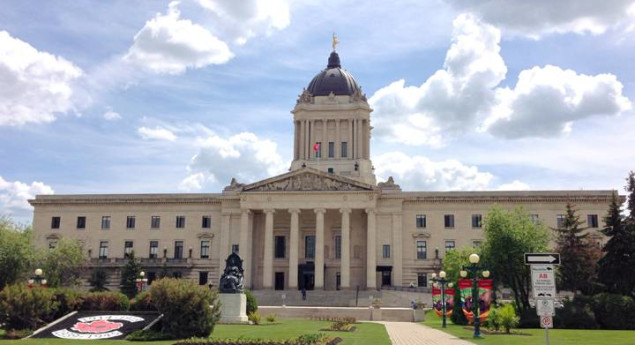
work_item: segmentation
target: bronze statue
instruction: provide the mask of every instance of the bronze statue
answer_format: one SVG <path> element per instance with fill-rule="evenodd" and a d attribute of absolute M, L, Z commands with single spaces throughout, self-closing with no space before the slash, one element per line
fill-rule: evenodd
<path fill-rule="evenodd" d="M 219 292 L 222 293 L 243 293 L 244 288 L 243 279 L 243 274 L 242 259 L 235 253 L 231 253 L 226 260 L 226 266 L 223 274 L 220 279 Z"/>

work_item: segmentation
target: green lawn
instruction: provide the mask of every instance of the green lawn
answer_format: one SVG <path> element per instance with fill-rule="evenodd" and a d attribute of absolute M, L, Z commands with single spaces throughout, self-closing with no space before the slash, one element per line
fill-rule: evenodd
<path fill-rule="evenodd" d="M 473 339 L 473 330 L 467 330 L 462 326 L 457 326 L 453 324 L 448 320 L 446 329 L 441 328 L 442 320 L 434 315 L 427 314 L 425 325 L 444 331 L 465 340 L 471 341 L 477 344 L 488 345 L 537 345 L 546 344 L 545 329 L 521 329 L 520 332 L 532 335 L 491 335 L 483 334 L 481 339 Z M 635 344 L 635 331 L 601 330 L 580 330 L 550 329 L 549 332 L 550 343 L 560 345 L 630 345 Z"/>
<path fill-rule="evenodd" d="M 217 325 L 212 335 L 213 338 L 234 338 L 241 337 L 277 339 L 283 339 L 290 338 L 309 333 L 317 333 L 322 328 L 326 328 L 330 322 L 320 321 L 298 320 L 281 319 L 279 324 L 273 325 L 261 325 L 257 326 L 241 325 Z M 390 345 L 390 341 L 383 325 L 368 323 L 361 323 L 356 325 L 357 329 L 355 332 L 323 332 L 331 335 L 341 337 L 344 341 L 339 344 L 344 345 Z M 81 345 L 85 344 L 96 345 L 133 344 L 144 345 L 173 344 L 174 341 L 140 342 L 131 342 L 120 340 L 109 340 L 90 341 L 37 338 L 39 339 L 18 340 L 0 340 L 0 345 L 57 345 L 66 344 Z"/>

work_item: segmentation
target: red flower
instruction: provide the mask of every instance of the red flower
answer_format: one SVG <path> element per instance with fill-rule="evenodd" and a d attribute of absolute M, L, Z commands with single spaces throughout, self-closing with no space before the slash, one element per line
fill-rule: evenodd
<path fill-rule="evenodd" d="M 76 323 L 72 328 L 72 330 L 84 333 L 104 333 L 118 329 L 124 326 L 119 322 L 112 322 L 105 320 L 96 320 L 88 323 L 80 322 Z"/>

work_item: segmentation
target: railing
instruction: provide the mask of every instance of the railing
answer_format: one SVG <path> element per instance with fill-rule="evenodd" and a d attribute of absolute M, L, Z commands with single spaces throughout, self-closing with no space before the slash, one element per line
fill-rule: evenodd
<path fill-rule="evenodd" d="M 400 291 L 409 292 L 430 293 L 432 288 L 428 287 L 404 287 L 386 286 L 382 286 L 381 289 L 383 290 Z"/>

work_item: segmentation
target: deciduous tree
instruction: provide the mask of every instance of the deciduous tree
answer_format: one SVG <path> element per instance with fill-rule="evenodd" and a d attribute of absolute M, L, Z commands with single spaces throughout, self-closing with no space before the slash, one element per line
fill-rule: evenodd
<path fill-rule="evenodd" d="M 32 232 L 30 227 L 22 226 L 19 225 L 9 218 L 5 217 L 0 217 L 0 291 L 6 286 L 22 280 L 26 283 L 29 268 L 31 267 L 34 256 L 32 241 Z"/>

